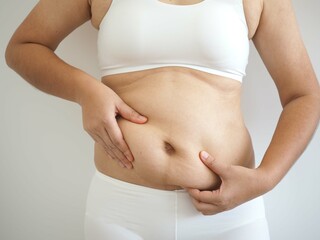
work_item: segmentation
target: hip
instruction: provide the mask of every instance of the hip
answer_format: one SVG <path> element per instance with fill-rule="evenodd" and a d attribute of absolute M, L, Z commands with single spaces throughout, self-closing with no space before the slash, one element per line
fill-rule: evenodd
<path fill-rule="evenodd" d="M 150 188 L 121 181 L 105 175 L 98 171 L 96 171 L 91 183 L 87 200 L 85 227 L 86 235 L 86 240 L 96 239 L 121 239 L 125 240 L 144 239 L 157 239 L 180 240 L 209 239 L 240 240 L 244 239 L 249 240 L 253 239 L 268 240 L 269 236 L 263 201 L 262 197 L 256 198 L 229 211 L 210 216 L 205 216 L 196 211 L 187 192 L 183 190 L 168 191 Z"/>

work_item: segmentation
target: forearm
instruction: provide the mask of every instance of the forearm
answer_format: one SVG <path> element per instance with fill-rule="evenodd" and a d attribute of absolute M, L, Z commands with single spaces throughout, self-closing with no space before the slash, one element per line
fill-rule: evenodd
<path fill-rule="evenodd" d="M 276 186 L 286 174 L 303 152 L 311 139 L 316 128 L 319 122 L 320 112 L 320 100 L 319 95 L 309 95 L 297 98 L 288 103 L 283 109 L 274 134 L 270 144 L 266 152 L 258 169 L 263 171 L 269 190 Z"/>
<path fill-rule="evenodd" d="M 81 97 L 83 93 L 99 83 L 94 78 L 80 70 L 66 63 L 56 56 L 52 50 L 39 44 L 29 43 L 22 43 L 20 44 L 15 44 L 11 46 L 9 45 L 6 52 L 6 56 L 7 64 L 33 86 L 42 91 L 55 96 L 71 101 L 79 103 L 81 102 Z"/>

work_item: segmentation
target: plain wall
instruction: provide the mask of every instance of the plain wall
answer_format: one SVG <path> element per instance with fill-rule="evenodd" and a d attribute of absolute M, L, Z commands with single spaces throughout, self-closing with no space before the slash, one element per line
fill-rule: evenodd
<path fill-rule="evenodd" d="M 93 139 L 82 129 L 81 109 L 79 105 L 43 93 L 28 84 L 5 64 L 4 53 L 7 42 L 17 27 L 37 2 L 33 0 L 22 1 L 14 0 L 8 1 L 1 0 L 0 17 L 0 77 L 0 224 L 0 239 L 7 240 L 58 240 L 83 240 L 83 221 L 86 197 L 91 177 L 94 172 L 93 155 Z M 320 189 L 318 185 L 320 181 L 320 152 L 319 148 L 320 134 L 319 129 L 305 152 L 280 184 L 265 196 L 267 215 L 270 225 L 271 240 L 289 239 L 294 240 L 306 239 L 311 240 L 320 239 L 319 223 L 320 219 Z M 270 141 L 281 110 L 279 99 L 274 85 L 253 45 L 251 45 L 251 52 L 247 74 L 243 84 L 243 100 L 242 104 L 245 120 L 252 137 L 258 164 Z M 57 54 L 68 62 L 99 78 L 96 55 L 96 30 L 87 22 L 66 38 L 57 50 Z M 303 1 L 293 0 L 294 5 L 305 44 L 318 77 L 320 72 L 319 62 L 320 58 L 319 43 L 320 37 L 319 22 L 320 1 L 316 0 Z"/>

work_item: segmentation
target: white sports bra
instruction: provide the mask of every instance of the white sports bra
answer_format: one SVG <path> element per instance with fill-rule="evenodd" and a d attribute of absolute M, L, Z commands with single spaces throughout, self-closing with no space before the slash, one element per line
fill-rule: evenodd
<path fill-rule="evenodd" d="M 249 54 L 249 47 L 248 30 L 243 9 L 242 0 L 207 0 L 191 5 L 174 5 L 154 0 L 112 0 L 111 6 L 101 22 L 98 35 L 98 58 L 102 76 L 168 66 L 178 66 L 190 68 L 240 81 L 244 78 Z"/>

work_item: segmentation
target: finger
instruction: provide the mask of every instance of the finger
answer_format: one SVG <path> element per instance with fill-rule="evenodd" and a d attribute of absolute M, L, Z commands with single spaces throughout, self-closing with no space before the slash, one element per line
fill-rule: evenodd
<path fill-rule="evenodd" d="M 221 178 L 225 176 L 228 174 L 229 167 L 230 166 L 221 161 L 216 160 L 215 158 L 205 151 L 201 151 L 200 154 L 200 158 L 205 165 L 215 173 L 219 175 Z"/>
<path fill-rule="evenodd" d="M 106 131 L 109 137 L 113 144 L 119 151 L 123 157 L 125 162 L 130 161 L 128 162 L 130 165 L 133 160 L 133 156 L 130 150 L 123 137 L 123 135 L 120 128 L 119 127 L 117 122 L 114 118 L 114 120 L 110 121 L 106 127 L 107 127 Z"/>
<path fill-rule="evenodd" d="M 147 120 L 148 119 L 144 116 L 140 114 L 126 104 L 126 103 L 122 101 L 117 105 L 117 109 L 122 117 L 132 122 L 139 123 L 145 123 Z"/>
<path fill-rule="evenodd" d="M 213 215 L 222 212 L 223 210 L 217 206 L 212 204 L 208 204 L 206 203 L 200 202 L 194 199 L 192 199 L 192 202 L 195 207 L 198 211 L 204 215 Z"/>
<path fill-rule="evenodd" d="M 92 137 L 103 149 L 113 160 L 117 160 L 116 156 L 114 154 L 110 149 L 108 146 L 108 145 L 99 135 L 92 133 L 90 133 L 90 137 L 91 135 Z"/>
<path fill-rule="evenodd" d="M 133 167 L 132 164 L 126 157 L 114 144 L 111 139 L 109 134 L 108 133 L 106 129 L 102 129 L 104 130 L 100 133 L 106 144 L 109 151 L 114 155 L 116 160 L 122 163 L 122 164 L 119 165 L 122 166 L 122 165 L 128 168 L 132 168 Z"/>
<path fill-rule="evenodd" d="M 191 189 L 189 190 L 188 191 L 189 195 L 196 200 L 200 202 L 211 204 L 219 205 L 221 202 L 220 197 L 217 193 L 217 191 L 201 191 L 197 189 Z"/>
<path fill-rule="evenodd" d="M 101 138 L 97 135 L 93 133 L 88 132 L 90 136 L 94 139 L 94 141 L 100 145 L 102 147 L 106 154 L 110 156 L 113 160 L 117 160 L 118 161 L 116 157 L 113 153 L 108 147 L 107 145 L 102 138 Z M 123 163 L 122 165 L 124 166 Z"/>
<path fill-rule="evenodd" d="M 107 155 L 117 162 L 120 166 L 124 168 L 126 167 L 122 162 L 118 160 L 118 158 L 111 150 L 108 145 L 99 135 L 89 132 L 88 133 L 94 140 L 96 142 L 101 146 Z"/>
<path fill-rule="evenodd" d="M 200 190 L 196 189 L 190 189 L 192 188 L 188 189 L 187 188 L 188 193 L 192 198 L 197 200 L 198 202 L 199 200 L 199 198 Z"/>

